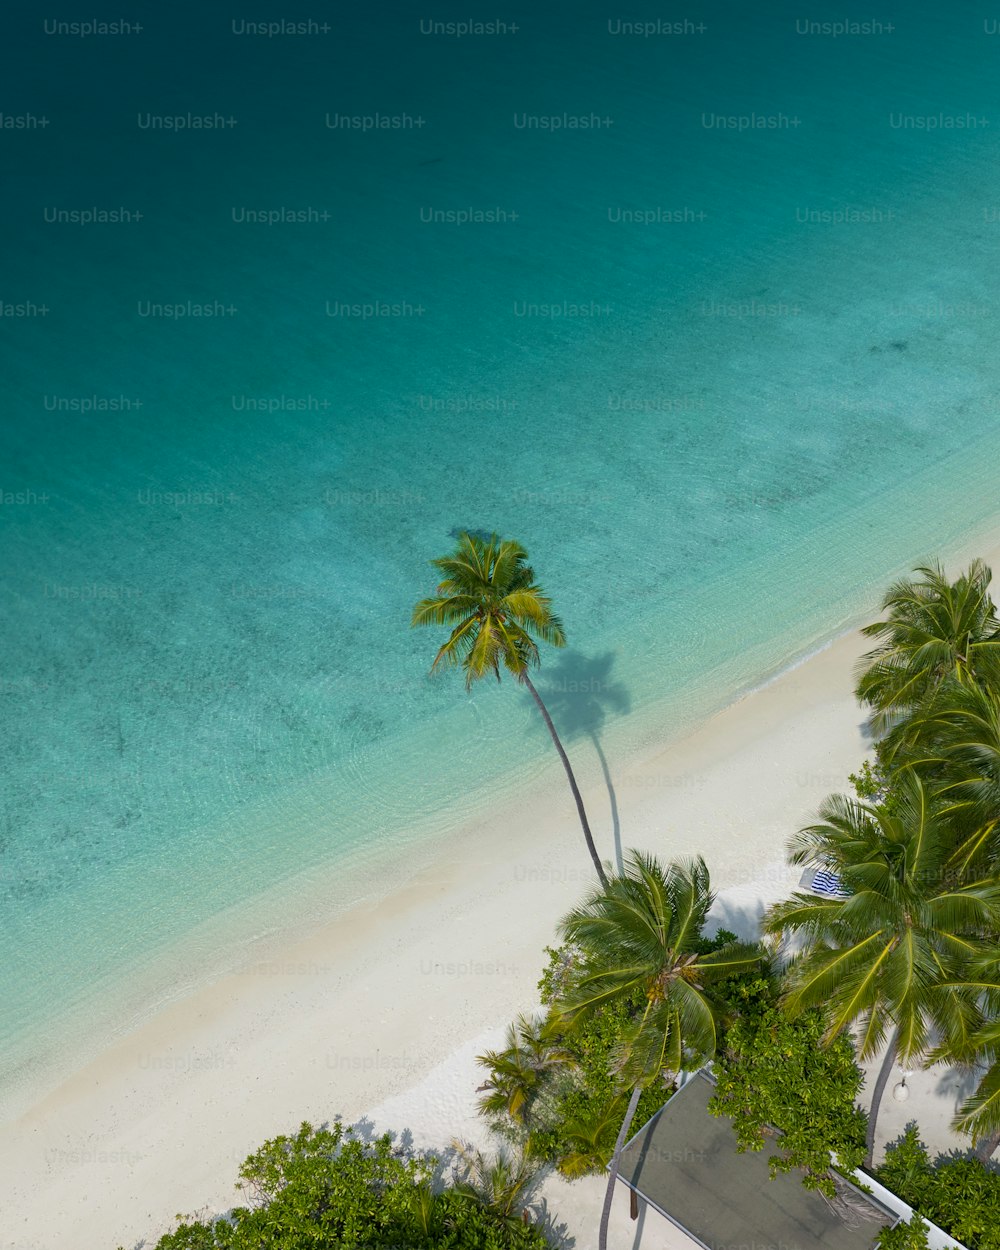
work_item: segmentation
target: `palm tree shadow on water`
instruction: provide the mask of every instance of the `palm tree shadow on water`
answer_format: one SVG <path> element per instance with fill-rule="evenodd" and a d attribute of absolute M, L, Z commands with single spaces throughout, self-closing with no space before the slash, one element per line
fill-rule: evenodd
<path fill-rule="evenodd" d="M 574 650 L 560 652 L 557 662 L 540 668 L 536 684 L 560 733 L 569 742 L 584 737 L 589 739 L 597 755 L 609 797 L 616 865 L 619 872 L 623 869 L 620 817 L 615 789 L 609 765 L 600 741 L 600 734 L 609 716 L 627 714 L 631 707 L 628 687 L 613 677 L 614 651 L 591 657 Z M 544 729 L 537 717 L 532 716 L 530 722 L 536 731 Z"/>

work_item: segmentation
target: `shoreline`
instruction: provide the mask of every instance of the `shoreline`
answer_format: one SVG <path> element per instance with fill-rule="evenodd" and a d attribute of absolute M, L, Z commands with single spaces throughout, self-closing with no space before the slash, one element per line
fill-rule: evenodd
<path fill-rule="evenodd" d="M 166 1232 L 178 1211 L 229 1209 L 238 1163 L 262 1141 L 307 1119 L 319 1124 L 339 1113 L 352 1120 L 421 1083 L 450 1054 L 537 1003 L 536 985 L 556 923 L 593 879 L 568 788 L 564 785 L 511 811 L 498 811 L 438 849 L 438 860 L 388 897 L 361 905 L 284 948 L 272 971 L 229 975 L 167 1006 L 0 1130 L 0 1159 L 9 1179 L 7 1230 L 19 1250 L 34 1250 L 67 1234 L 80 1247 L 109 1250 Z M 863 640 L 848 634 L 760 689 L 717 713 L 680 740 L 629 761 L 613 775 L 625 846 L 642 845 L 663 857 L 703 853 L 720 896 L 713 917 L 736 931 L 752 928 L 763 905 L 795 883 L 783 860 L 784 841 L 832 788 L 841 787 L 866 751 L 848 677 Z M 604 820 L 608 792 L 590 785 L 585 793 L 596 823 Z M 454 1090 L 456 1100 L 475 1100 L 472 1091 Z"/>
<path fill-rule="evenodd" d="M 256 970 L 281 969 L 285 951 L 333 922 L 396 894 L 449 858 L 449 847 L 465 840 L 494 813 L 521 809 L 561 795 L 567 783 L 546 734 L 542 756 L 526 762 L 525 779 L 506 777 L 501 787 L 485 785 L 469 794 L 470 801 L 461 817 L 448 808 L 418 819 L 409 837 L 397 833 L 387 845 L 347 848 L 335 864 L 304 870 L 262 894 L 225 908 L 117 977 L 101 997 L 101 1018 L 89 1010 L 93 998 L 68 1006 L 46 1030 L 46 1036 L 73 1036 L 75 1052 L 67 1064 L 63 1053 L 36 1048 L 27 1075 L 0 1084 L 0 1127 L 13 1121 L 50 1095 L 79 1070 L 179 1002 L 231 976 L 252 976 Z M 842 631 L 720 700 L 715 687 L 704 688 L 706 709 L 663 731 L 677 713 L 672 696 L 653 701 L 634 716 L 610 721 L 600 740 L 611 760 L 656 757 L 722 712 L 807 664 L 852 631 Z M 607 804 L 607 780 L 585 734 L 565 739 L 581 788 L 592 790 L 594 811 Z M 328 805 L 320 785 L 314 777 L 287 790 L 286 802 L 321 827 Z M 605 860 L 613 860 L 616 848 L 609 832 L 599 850 Z M 584 854 L 579 882 L 589 881 L 589 863 Z M 610 813 L 602 813 L 595 820 L 610 825 Z"/>
<path fill-rule="evenodd" d="M 9 1179 L 7 1244 L 13 1250 L 40 1250 L 55 1238 L 97 1250 L 154 1239 L 173 1225 L 175 1212 L 229 1209 L 238 1165 L 262 1141 L 308 1120 L 357 1119 L 383 1104 L 407 1106 L 405 1096 L 467 1045 L 537 1004 L 536 984 L 558 920 L 593 880 L 569 790 L 546 771 L 525 792 L 427 846 L 406 848 L 415 861 L 393 884 L 381 878 L 378 892 L 304 933 L 268 937 L 255 946 L 256 960 L 169 1002 L 0 1127 L 0 1160 Z M 807 652 L 680 735 L 669 737 L 611 767 L 623 847 L 640 846 L 664 857 L 703 853 L 719 896 L 712 919 L 740 933 L 751 932 L 764 906 L 798 883 L 784 861 L 784 844 L 829 792 L 843 788 L 869 748 L 853 693 L 852 666 L 869 645 L 853 628 Z M 583 788 L 595 828 L 610 834 L 608 789 L 591 777 Z M 442 1108 L 425 1107 L 412 1123 L 379 1125 L 433 1136 Z M 461 1088 L 448 1098 L 456 1133 L 466 1124 L 475 1093 Z"/>
<path fill-rule="evenodd" d="M 334 867 L 302 871 L 264 894 L 225 908 L 190 931 L 182 940 L 168 944 L 115 981 L 101 1001 L 105 1018 L 97 1022 L 88 1011 L 89 1002 L 67 1007 L 47 1033 L 73 1035 L 77 1052 L 69 1065 L 59 1055 L 33 1056 L 35 1070 L 21 1081 L 0 1082 L 0 1130 L 49 1097 L 79 1071 L 173 1007 L 228 978 L 278 974 L 294 965 L 286 952 L 330 925 L 406 891 L 415 882 L 449 858 L 449 847 L 464 841 L 488 820 L 489 812 L 514 812 L 563 794 L 565 776 L 546 735 L 544 757 L 530 765 L 526 783 L 507 779 L 502 789 L 483 787 L 471 795 L 471 811 L 459 820 L 443 812 L 421 819 L 419 834 L 408 842 L 399 835 L 389 847 L 347 849 Z M 602 744 L 614 759 L 637 754 L 638 763 L 658 757 L 722 712 L 789 676 L 852 633 L 844 629 L 719 702 L 709 697 L 707 710 L 666 733 L 651 735 L 650 728 L 670 707 L 670 699 L 654 701 L 633 722 L 626 717 L 608 724 Z M 607 807 L 607 781 L 585 736 L 565 740 L 581 787 L 592 792 L 588 810 Z M 324 804 L 320 790 L 310 779 L 287 793 L 297 810 L 305 807 L 303 792 L 312 792 L 313 819 L 321 821 Z M 618 843 L 609 830 L 599 850 L 605 860 L 614 861 Z M 585 853 L 576 878 L 582 887 L 592 879 Z M 596 818 L 594 827 L 603 820 L 610 826 L 613 810 Z M 113 1028 L 101 1027 L 111 1017 L 110 1004 L 118 1022 Z M 450 827 L 435 834 L 432 828 L 439 820 Z M 690 784 L 690 778 L 677 777 L 678 785 Z M 299 918 L 288 922 L 290 910 Z"/>
<path fill-rule="evenodd" d="M 518 765 L 495 776 L 487 766 L 481 780 L 442 799 L 431 780 L 420 786 L 417 804 L 425 813 L 414 817 L 399 796 L 389 796 L 373 839 L 370 828 L 339 851 L 335 864 L 324 858 L 231 902 L 185 930 L 177 929 L 153 949 L 132 953 L 56 1015 L 29 1022 L 12 1042 L 0 1094 L 0 1124 L 23 1112 L 91 1059 L 143 1025 L 166 1006 L 250 965 L 280 957 L 281 949 L 355 906 L 387 896 L 447 855 L 449 846 L 499 809 L 517 810 L 529 796 L 543 803 L 566 786 L 564 776 L 534 709 L 527 710 L 521 730 L 534 740 Z M 875 613 L 878 597 L 890 580 L 919 560 L 911 553 L 877 580 L 858 579 L 842 600 L 822 595 L 822 609 L 803 616 L 801 593 L 791 603 L 796 625 L 768 635 L 754 622 L 742 650 L 724 655 L 694 677 L 656 669 L 667 692 L 650 696 L 634 666 L 628 675 L 635 703 L 626 716 L 610 716 L 593 747 L 585 732 L 563 735 L 581 786 L 602 793 L 603 770 L 621 761 L 652 756 L 695 731 L 706 720 L 804 666 Z M 227 849 L 215 867 L 223 876 L 241 838 L 233 831 L 239 823 L 252 843 L 280 847 L 290 818 L 302 827 L 338 837 L 331 813 L 338 811 L 336 775 L 314 774 L 202 831 L 203 840 Z M 969 554 L 1000 547 L 1000 516 L 991 512 L 958 537 L 945 524 L 938 550 L 950 566 L 965 563 Z M 829 565 L 829 553 L 850 548 L 850 527 L 839 523 L 819 531 L 797 551 L 796 562 Z M 756 561 L 742 569 L 740 580 L 753 586 L 768 570 Z M 659 653 L 642 650 L 646 663 L 655 669 Z M 100 944 L 103 935 L 95 927 L 86 940 Z M 614 850 L 607 841 L 598 848 L 606 859 Z M 842 580 L 842 555 L 833 581 Z"/>

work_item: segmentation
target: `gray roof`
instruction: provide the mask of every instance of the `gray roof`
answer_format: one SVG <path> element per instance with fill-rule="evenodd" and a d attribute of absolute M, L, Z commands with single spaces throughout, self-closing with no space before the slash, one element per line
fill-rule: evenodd
<path fill-rule="evenodd" d="M 858 1212 L 847 1223 L 818 1193 L 804 1189 L 800 1172 L 780 1173 L 771 1181 L 767 1159 L 775 1150 L 739 1153 L 731 1121 L 706 1110 L 715 1085 L 705 1073 L 698 1073 L 633 1137 L 623 1150 L 620 1179 L 672 1222 L 711 1250 L 874 1250 L 883 1226 L 897 1222 L 897 1215 L 851 1185 Z"/>

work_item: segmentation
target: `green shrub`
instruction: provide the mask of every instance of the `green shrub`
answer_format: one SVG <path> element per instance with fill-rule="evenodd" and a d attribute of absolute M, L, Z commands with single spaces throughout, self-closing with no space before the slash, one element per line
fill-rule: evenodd
<path fill-rule="evenodd" d="M 394 1148 L 390 1134 L 367 1142 L 339 1122 L 319 1131 L 305 1122 L 296 1135 L 271 1139 L 242 1164 L 239 1183 L 250 1202 L 224 1218 L 185 1221 L 155 1244 L 159 1250 L 388 1250 L 530 1250 L 540 1250 L 548 1244 L 541 1231 L 511 1214 L 511 1204 L 502 1205 L 473 1181 L 442 1187 L 432 1185 L 436 1160 L 431 1157 L 409 1157 Z M 488 1177 L 488 1166 L 479 1171 Z"/>
<path fill-rule="evenodd" d="M 910 1124 L 898 1142 L 887 1148 L 885 1160 L 875 1173 L 878 1180 L 927 1219 L 973 1250 L 1000 1250 L 1000 1175 L 974 1158 L 946 1154 L 931 1161 L 915 1124 Z"/>
<path fill-rule="evenodd" d="M 878 1245 L 878 1250 L 928 1250 L 928 1234 L 926 1225 L 918 1215 L 914 1215 L 910 1221 L 891 1227 L 887 1226 L 883 1228 Z"/>
<path fill-rule="evenodd" d="M 866 759 L 861 765 L 857 773 L 851 773 L 848 778 L 860 800 L 865 803 L 881 801 L 886 795 L 888 788 L 888 780 L 879 760 L 874 765 Z"/>
<path fill-rule="evenodd" d="M 714 1067 L 718 1087 L 709 1105 L 713 1113 L 732 1118 L 739 1150 L 762 1150 L 767 1140 L 778 1151 L 768 1159 L 772 1176 L 798 1168 L 804 1170 L 803 1184 L 833 1197 L 833 1183 L 829 1176 L 831 1152 L 835 1152 L 841 1169 L 852 1170 L 860 1165 L 864 1156 L 866 1117 L 854 1102 L 864 1083 L 849 1037 L 840 1036 L 827 1046 L 820 1045 L 825 1025 L 820 1011 L 809 1011 L 792 1020 L 780 1007 L 770 980 L 759 977 L 739 984 L 734 995 L 735 1017 L 727 1028 Z"/>

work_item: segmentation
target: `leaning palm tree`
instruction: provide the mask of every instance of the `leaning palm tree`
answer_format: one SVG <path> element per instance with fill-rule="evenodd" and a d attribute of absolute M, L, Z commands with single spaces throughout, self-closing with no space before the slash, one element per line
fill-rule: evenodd
<path fill-rule="evenodd" d="M 906 769 L 898 778 L 891 803 L 863 804 L 841 795 L 831 796 L 820 808 L 821 823 L 800 831 L 791 844 L 792 863 L 825 865 L 838 875 L 848 897 L 832 898 L 800 893 L 768 910 L 764 931 L 801 938 L 805 948 L 789 962 L 784 1002 L 793 1015 L 816 1006 L 827 1012 L 826 1041 L 857 1025 L 859 1056 L 868 1060 L 889 1044 L 873 1090 L 866 1144 L 866 1166 L 872 1163 L 877 1116 L 883 1092 L 897 1056 L 907 1063 L 925 1058 L 935 1037 L 947 1037 L 955 1051 L 964 1053 L 975 1016 L 975 989 L 966 983 L 970 962 L 990 950 L 987 935 L 1000 922 L 1000 883 L 995 878 L 947 867 L 954 837 L 948 821 L 915 772 Z"/>
<path fill-rule="evenodd" d="M 554 1018 L 564 1027 L 572 1027 L 607 1005 L 620 1002 L 637 1005 L 636 1014 L 624 1035 L 615 1069 L 621 1088 L 632 1090 L 614 1147 L 599 1231 L 599 1250 L 606 1250 L 609 1221 L 622 1151 L 643 1090 L 659 1079 L 669 1085 L 684 1071 L 715 1052 L 717 1008 L 709 987 L 723 977 L 754 966 L 761 957 L 759 946 L 735 943 L 708 954 L 699 954 L 701 932 L 713 900 L 708 871 L 701 858 L 664 866 L 653 857 L 634 850 L 627 855 L 624 871 L 595 892 L 561 921 L 560 933 L 580 954 L 571 966 L 553 1005 Z"/>
<path fill-rule="evenodd" d="M 1000 681 L 1000 624 L 988 592 L 992 571 L 978 559 L 951 584 L 940 566 L 918 567 L 916 580 L 904 579 L 891 586 L 882 603 L 887 618 L 864 627 L 861 633 L 878 640 L 878 646 L 863 657 L 858 670 L 857 698 L 872 709 L 872 725 L 880 738 L 922 705 L 944 681 L 997 686 Z"/>
<path fill-rule="evenodd" d="M 463 531 L 453 554 L 431 562 L 443 575 L 435 597 L 422 599 L 413 610 L 412 626 L 451 625 L 452 631 L 437 653 L 431 672 L 444 665 L 464 668 L 467 688 L 488 674 L 499 680 L 504 667 L 530 692 L 549 731 L 569 781 L 589 853 L 602 885 L 607 879 L 594 842 L 580 791 L 567 755 L 547 709 L 529 675 L 529 669 L 540 664 L 538 640 L 560 648 L 566 644 L 563 628 L 527 561 L 527 553 L 520 544 L 491 535 L 489 540 Z"/>

